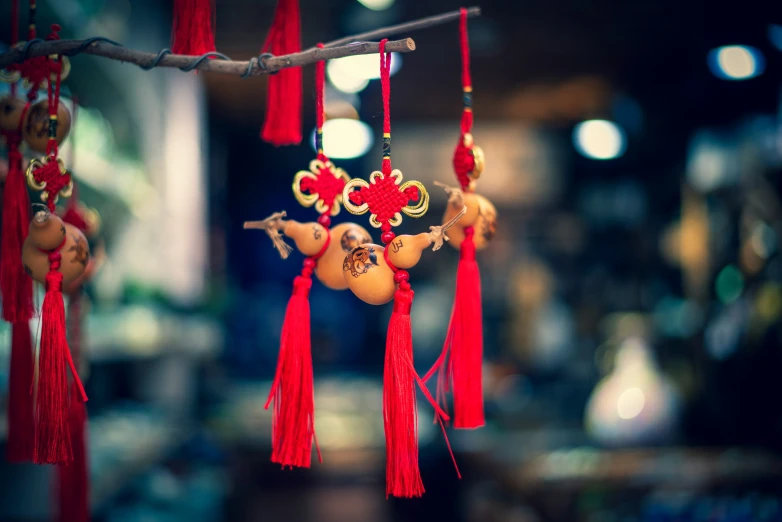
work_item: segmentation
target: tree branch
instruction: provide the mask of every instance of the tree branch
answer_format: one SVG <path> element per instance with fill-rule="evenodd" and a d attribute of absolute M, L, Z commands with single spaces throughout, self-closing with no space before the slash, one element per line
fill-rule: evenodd
<path fill-rule="evenodd" d="M 301 52 L 282 56 L 262 55 L 247 61 L 235 61 L 219 53 L 210 53 L 211 60 L 205 55 L 200 57 L 173 54 L 167 49 L 156 54 L 130 49 L 108 39 L 99 37 L 82 40 L 61 40 L 51 41 L 33 40 L 23 47 L 16 47 L 0 55 L 0 69 L 22 62 L 28 58 L 57 54 L 71 56 L 82 53 L 105 57 L 110 59 L 134 64 L 146 69 L 157 67 L 172 67 L 187 71 L 195 70 L 239 75 L 243 77 L 274 73 L 284 68 L 307 65 L 320 61 L 355 55 L 379 53 L 379 44 L 368 40 L 380 39 L 406 32 L 429 28 L 460 19 L 460 10 L 445 13 L 338 39 L 324 45 L 323 49 L 312 47 Z M 415 50 L 415 43 L 411 38 L 386 42 L 387 52 L 409 52 Z M 467 10 L 468 17 L 481 16 L 480 7 L 472 7 Z"/>
<path fill-rule="evenodd" d="M 324 44 L 324 48 L 332 48 L 359 41 L 370 40 L 378 40 L 399 34 L 417 30 L 424 29 L 458 20 L 461 15 L 460 10 L 456 10 L 408 22 L 382 28 L 354 35 L 341 38 Z M 472 7 L 467 9 L 467 17 L 476 17 L 481 15 L 481 11 L 480 7 Z"/>
<path fill-rule="evenodd" d="M 274 73 L 284 68 L 311 64 L 320 61 L 355 55 L 379 53 L 379 42 L 361 42 L 322 49 L 314 48 L 297 53 L 279 56 L 266 55 L 246 61 L 234 61 L 217 53 L 216 59 L 205 59 L 201 57 L 171 54 L 165 50 L 157 54 L 130 49 L 109 41 L 86 39 L 88 40 L 60 40 L 36 42 L 28 47 L 26 57 L 23 48 L 14 48 L 0 55 L 0 69 L 15 63 L 21 63 L 27 58 L 57 54 L 69 56 L 82 53 L 100 56 L 119 61 L 135 64 L 143 68 L 166 67 L 249 76 Z M 386 50 L 390 52 L 409 52 L 415 50 L 415 43 L 410 37 L 406 39 L 386 42 Z"/>

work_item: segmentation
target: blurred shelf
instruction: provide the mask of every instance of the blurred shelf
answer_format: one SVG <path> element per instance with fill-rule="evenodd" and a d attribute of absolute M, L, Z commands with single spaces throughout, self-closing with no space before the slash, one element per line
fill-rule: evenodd
<path fill-rule="evenodd" d="M 779 480 L 782 476 L 782 457 L 773 453 L 747 448 L 711 448 L 707 449 L 678 447 L 604 450 L 585 447 L 577 447 L 538 454 L 522 462 L 513 462 L 496 457 L 487 462 L 489 468 L 493 467 L 512 489 L 532 491 L 548 488 L 573 489 L 597 484 L 627 487 L 646 487 L 659 485 L 686 487 L 701 487 L 765 479 Z"/>
<path fill-rule="evenodd" d="M 169 457 L 187 438 L 188 429 L 182 427 L 182 423 L 174 420 L 139 411 L 113 414 L 90 420 L 90 434 L 91 502 L 93 512 L 97 512 L 105 506 L 131 482 Z"/>

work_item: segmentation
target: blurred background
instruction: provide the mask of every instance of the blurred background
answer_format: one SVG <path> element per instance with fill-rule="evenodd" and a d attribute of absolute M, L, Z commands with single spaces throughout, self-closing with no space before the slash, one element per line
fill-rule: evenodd
<path fill-rule="evenodd" d="M 311 296 L 318 438 L 325 458 L 309 470 L 282 471 L 269 462 L 271 413 L 262 409 L 274 371 L 284 310 L 302 255 L 282 261 L 264 234 L 242 230 L 242 223 L 285 209 L 293 219 L 312 221 L 317 215 L 294 202 L 291 178 L 315 156 L 313 67 L 304 68 L 304 143 L 277 149 L 259 140 L 267 80 L 156 69 L 148 73 L 130 65 L 85 55 L 75 56 L 63 97 L 80 103 L 75 128 L 61 154 L 75 174 L 82 200 L 101 214 L 107 259 L 90 286 L 86 336 L 92 516 L 97 521 L 378 521 L 438 519 L 471 522 L 618 521 L 782 521 L 782 408 L 778 380 L 782 363 L 782 205 L 782 15 L 773 2 L 567 0 L 559 2 L 482 0 L 483 16 L 469 20 L 477 140 L 489 162 L 477 188 L 499 209 L 498 233 L 480 257 L 484 301 L 486 428 L 448 433 L 464 478 L 458 481 L 440 431 L 430 424 L 431 407 L 420 403 L 421 472 L 427 492 L 421 500 L 385 500 L 382 395 L 384 337 L 391 306 L 370 307 L 347 292 L 333 292 L 316 283 Z M 461 97 L 458 23 L 412 33 L 418 50 L 392 59 L 391 104 L 395 167 L 426 184 L 433 196 L 429 213 L 420 220 L 404 219 L 401 233 L 419 233 L 440 222 L 447 198 L 432 182 L 455 183 L 450 162 L 459 131 Z M 382 110 L 377 55 L 328 63 L 326 154 L 353 177 L 365 177 L 380 165 Z M 169 46 L 171 3 L 152 0 L 40 0 L 39 33 L 57 21 L 65 38 L 105 36 L 150 52 Z M 303 46 L 460 7 L 450 0 L 302 0 Z M 416 294 L 413 321 L 416 366 L 422 375 L 441 352 L 453 295 L 458 252 L 447 247 L 425 255 L 411 275 Z M 37 521 L 53 519 L 53 469 L 0 462 L 0 521 Z M 256 56 L 271 20 L 275 1 L 225 0 L 216 2 L 216 48 L 237 60 Z M 0 325 L 0 390 L 7 390 L 8 326 Z M 9 44 L 9 2 L 0 2 L 0 41 Z M 352 220 L 344 210 L 334 222 Z"/>

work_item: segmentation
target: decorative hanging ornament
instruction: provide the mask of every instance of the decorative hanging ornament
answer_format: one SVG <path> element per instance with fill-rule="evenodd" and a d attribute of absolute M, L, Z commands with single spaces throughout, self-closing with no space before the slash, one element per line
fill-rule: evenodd
<path fill-rule="evenodd" d="M 472 100 L 472 86 L 469 63 L 469 48 L 467 28 L 467 9 L 461 8 L 460 33 L 464 105 L 461 122 L 461 134 L 454 153 L 453 166 L 460 188 L 453 188 L 438 184 L 446 189 L 449 197 L 444 220 L 453 218 L 460 209 L 467 208 L 466 212 L 456 223 L 450 235 L 452 246 L 460 249 L 455 295 L 449 327 L 441 356 L 423 379 L 427 380 L 438 371 L 437 400 L 445 406 L 445 393 L 451 391 L 453 396 L 454 418 L 454 427 L 468 429 L 481 427 L 485 424 L 482 379 L 483 334 L 480 274 L 474 252 L 485 247 L 494 235 L 496 228 L 496 208 L 484 197 L 474 193 L 476 183 L 484 169 L 485 161 L 483 151 L 475 145 L 471 132 L 473 123 Z"/>
<path fill-rule="evenodd" d="M 70 432 L 73 461 L 67 464 L 58 464 L 57 469 L 57 483 L 58 522 L 90 522 L 89 494 L 90 489 L 89 470 L 89 453 L 87 449 L 87 412 L 85 403 L 80 400 L 80 391 L 75 379 L 71 379 L 69 393 L 68 423 Z M 90 256 L 85 270 L 78 278 L 63 286 L 63 290 L 69 297 L 67 308 L 67 336 L 74 365 L 83 379 L 87 377 L 86 341 L 83 334 L 83 322 L 89 305 L 89 301 L 84 291 L 84 286 L 91 278 L 99 267 L 102 256 Z M 95 210 L 87 207 L 78 201 L 78 195 L 75 187 L 62 218 L 63 222 L 78 229 L 91 241 L 95 241 L 100 231 L 100 218 Z M 70 163 L 74 166 L 76 146 L 72 140 Z M 76 100 L 74 99 L 72 111 L 75 123 L 77 110 Z"/>
<path fill-rule="evenodd" d="M 302 75 L 301 66 L 288 67 L 268 76 L 268 87 L 265 120 L 261 134 L 263 140 L 276 146 L 300 144 L 302 138 L 301 123 L 302 91 Z M 278 0 L 271 27 L 261 50 L 261 55 L 267 54 L 277 56 L 300 52 L 301 48 L 300 10 L 298 0 Z"/>
<path fill-rule="evenodd" d="M 283 235 L 293 239 L 297 249 L 306 257 L 301 275 L 294 280 L 294 289 L 288 304 L 282 329 L 280 350 L 275 378 L 265 408 L 273 402 L 272 461 L 286 467 L 310 467 L 312 446 L 315 442 L 319 460 L 322 461 L 314 430 L 314 388 L 311 349 L 309 292 L 312 284 L 312 273 L 327 287 L 337 290 L 348 288 L 341 271 L 345 254 L 359 244 L 371 241 L 369 234 L 364 228 L 354 223 L 343 223 L 330 229 L 331 217 L 339 213 L 343 189 L 350 178 L 344 170 L 335 167 L 325 155 L 322 146 L 322 130 L 324 119 L 324 105 L 325 63 L 320 61 L 316 65 L 316 82 L 317 158 L 310 163 L 308 171 L 300 171 L 294 176 L 293 191 L 298 202 L 306 207 L 314 207 L 320 215 L 317 222 L 303 223 L 283 219 L 287 215 L 284 211 L 273 214 L 264 220 L 244 223 L 244 229 L 258 229 L 266 231 L 283 259 L 287 258 L 292 249 L 283 239 Z"/>
<path fill-rule="evenodd" d="M 22 261 L 26 272 L 35 280 L 45 285 L 46 291 L 41 311 L 41 333 L 38 380 L 35 413 L 35 431 L 33 461 L 40 464 L 67 464 L 73 462 L 73 450 L 71 441 L 68 375 L 67 364 L 78 392 L 77 399 L 86 402 L 87 398 L 73 361 L 66 337 L 65 313 L 62 288 L 82 276 L 86 269 L 90 256 L 89 245 L 81 230 L 65 222 L 55 214 L 55 204 L 59 195 L 70 196 L 73 186 L 71 177 L 58 157 L 58 115 L 61 75 L 61 63 L 58 56 L 50 57 L 50 66 L 57 76 L 55 81 L 49 81 L 48 98 L 49 126 L 45 158 L 32 160 L 27 170 L 27 182 L 33 189 L 42 191 L 41 198 L 45 203 L 35 213 L 22 248 Z M 52 26 L 55 36 L 60 27 Z"/>
<path fill-rule="evenodd" d="M 412 343 L 411 310 L 414 295 L 406 268 L 412 268 L 418 261 L 424 248 L 433 243 L 436 251 L 447 238 L 443 233 L 452 223 L 430 228 L 430 233 L 413 236 L 396 236 L 391 228 L 402 222 L 402 213 L 411 217 L 420 217 L 427 211 L 429 197 L 425 187 L 418 181 L 402 182 L 402 172 L 391 167 L 390 94 L 390 75 L 391 53 L 385 54 L 385 39 L 380 42 L 380 72 L 384 106 L 382 170 L 371 173 L 369 183 L 355 178 L 347 183 L 343 192 L 343 203 L 347 210 L 355 214 L 370 213 L 370 225 L 381 229 L 383 246 L 371 243 L 363 243 L 352 250 L 344 259 L 343 274 L 350 289 L 358 297 L 368 303 L 379 305 L 394 299 L 394 308 L 388 326 L 384 369 L 383 410 L 386 445 L 386 495 L 398 497 L 420 497 L 424 492 L 418 462 L 418 433 L 415 382 L 435 409 L 435 414 L 441 425 L 448 417 L 431 396 L 414 368 Z"/>
<path fill-rule="evenodd" d="M 24 270 L 21 258 L 22 245 L 27 235 L 30 202 L 25 184 L 22 164 L 23 158 L 19 149 L 22 139 L 22 122 L 30 104 L 16 97 L 17 85 L 13 82 L 10 86 L 10 96 L 0 99 L 0 135 L 5 139 L 8 153 L 8 171 L 3 192 L 2 219 L 2 236 L 0 246 L 0 291 L 2 295 L 2 318 L 11 324 L 11 349 L 9 365 L 9 386 L 7 399 L 7 426 L 6 459 L 11 462 L 27 462 L 33 460 L 34 438 L 34 406 L 31 391 L 34 375 L 34 356 L 29 322 L 33 315 L 32 280 Z M 19 38 L 18 0 L 11 0 L 11 42 L 15 43 Z M 32 22 L 29 30 L 34 34 L 35 26 Z M 32 100 L 37 95 L 31 90 Z"/>

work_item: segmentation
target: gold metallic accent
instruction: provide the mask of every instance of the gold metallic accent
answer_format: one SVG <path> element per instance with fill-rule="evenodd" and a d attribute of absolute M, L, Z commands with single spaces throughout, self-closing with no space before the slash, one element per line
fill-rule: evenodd
<path fill-rule="evenodd" d="M 50 195 L 46 188 L 47 182 L 38 183 L 34 175 L 34 170 L 44 166 L 54 159 L 49 156 L 45 156 L 41 159 L 34 159 L 30 161 L 26 170 L 25 175 L 28 185 L 34 190 L 41 191 L 40 199 L 45 202 L 49 199 Z M 73 180 L 71 179 L 68 184 L 59 191 L 59 193 L 54 195 L 54 202 L 56 203 L 60 196 L 65 197 L 71 197 L 73 189 Z M 60 158 L 56 159 L 61 176 L 69 173 Z"/>
<path fill-rule="evenodd" d="M 347 182 L 343 190 L 342 197 L 342 203 L 346 210 L 355 215 L 361 215 L 367 212 L 369 208 L 367 203 L 357 206 L 352 203 L 349 198 L 349 194 L 354 191 L 355 188 L 362 188 L 369 187 L 369 183 L 362 179 L 358 178 L 355 178 Z"/>
<path fill-rule="evenodd" d="M 347 183 L 350 179 L 349 175 L 342 168 L 337 168 L 329 161 L 324 162 L 320 160 L 316 159 L 310 162 L 309 171 L 299 171 L 294 177 L 292 188 L 296 199 L 302 206 L 307 207 L 315 205 L 316 211 L 322 214 L 330 210 L 317 193 L 309 194 L 305 194 L 301 189 L 301 181 L 306 178 L 317 179 L 317 175 L 323 170 L 329 170 L 336 179 L 343 179 Z M 343 199 L 341 193 L 335 197 L 335 203 L 332 207 L 330 212 L 332 216 L 336 216 L 340 210 L 340 204 L 343 204 Z"/>
<path fill-rule="evenodd" d="M 66 56 L 61 55 L 60 59 L 62 64 L 61 81 L 65 81 L 68 77 L 71 71 L 71 64 L 70 59 Z M 48 88 L 47 82 L 43 81 L 39 86 L 39 91 L 46 91 Z M 32 84 L 29 80 L 25 78 L 23 84 L 24 88 L 28 89 L 32 88 Z M 56 82 L 57 76 L 55 72 L 50 73 L 50 80 L 52 83 Z"/>
<path fill-rule="evenodd" d="M 0 72 L 0 82 L 11 84 L 17 82 L 21 77 L 21 73 L 17 70 L 12 70 L 2 69 Z"/>
<path fill-rule="evenodd" d="M 474 160 L 474 167 L 473 171 L 468 174 L 472 179 L 477 180 L 480 176 L 484 170 L 485 166 L 485 156 L 482 148 L 477 146 L 473 146 L 471 150 Z"/>
<path fill-rule="evenodd" d="M 413 186 L 418 189 L 420 196 L 419 201 L 413 205 L 406 205 L 389 220 L 389 224 L 396 227 L 402 223 L 402 213 L 414 218 L 418 218 L 424 215 L 428 211 L 429 195 L 425 187 L 421 182 L 413 180 L 402 183 L 403 175 L 400 170 L 394 169 L 390 174 L 395 184 L 400 186 L 400 190 L 404 191 L 409 187 Z M 364 203 L 359 206 L 355 205 L 350 202 L 349 195 L 355 188 L 364 188 L 376 183 L 377 179 L 384 179 L 383 173 L 379 171 L 375 171 L 370 174 L 369 183 L 364 180 L 356 178 L 347 183 L 342 193 L 343 204 L 348 211 L 356 215 L 360 215 L 366 213 L 369 209 L 368 203 Z M 372 226 L 379 229 L 382 225 L 377 219 L 376 215 L 372 214 L 369 221 Z"/>

